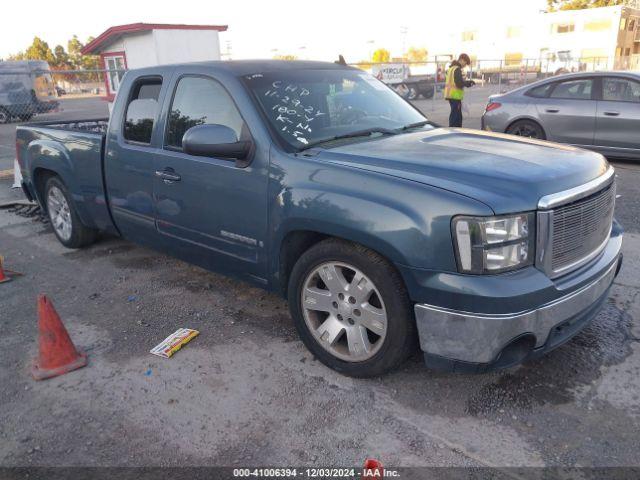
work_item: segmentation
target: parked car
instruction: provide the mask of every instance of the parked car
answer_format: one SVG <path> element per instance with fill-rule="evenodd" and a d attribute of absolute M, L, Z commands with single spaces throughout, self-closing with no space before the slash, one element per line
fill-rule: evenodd
<path fill-rule="evenodd" d="M 622 229 L 614 219 L 615 173 L 602 155 L 575 148 L 471 130 L 438 128 L 381 82 L 358 69 L 321 62 L 243 61 L 162 66 L 129 71 L 124 77 L 109 120 L 44 123 L 18 126 L 16 147 L 26 196 L 39 202 L 60 242 L 71 249 L 91 245 L 102 231 L 120 236 L 212 270 L 230 274 L 287 297 L 294 323 L 305 345 L 326 365 L 350 376 L 380 375 L 400 365 L 419 343 L 429 367 L 477 372 L 510 366 L 539 356 L 562 344 L 586 326 L 601 308 L 621 264 Z"/>
<path fill-rule="evenodd" d="M 56 98 L 55 88 L 48 63 L 43 61 L 28 60 L 30 61 L 14 61 L 0 62 L 0 124 L 12 122 L 15 118 L 24 121 L 30 120 L 37 113 L 46 113 L 59 108 L 59 103 Z"/>
<path fill-rule="evenodd" d="M 482 117 L 482 129 L 490 131 L 507 133 L 575 145 L 597 151 L 608 156 L 640 160 L 640 72 L 591 72 L 589 73 L 569 74 L 544 80 L 525 86 L 504 94 L 491 96 Z"/>

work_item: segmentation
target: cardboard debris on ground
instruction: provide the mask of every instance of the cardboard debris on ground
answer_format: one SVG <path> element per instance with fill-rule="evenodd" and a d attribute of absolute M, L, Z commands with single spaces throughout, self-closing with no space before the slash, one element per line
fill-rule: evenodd
<path fill-rule="evenodd" d="M 176 352 L 182 348 L 182 346 L 189 342 L 199 334 L 199 331 L 186 328 L 181 328 L 169 336 L 154 348 L 150 350 L 150 353 L 165 358 L 169 358 Z"/>

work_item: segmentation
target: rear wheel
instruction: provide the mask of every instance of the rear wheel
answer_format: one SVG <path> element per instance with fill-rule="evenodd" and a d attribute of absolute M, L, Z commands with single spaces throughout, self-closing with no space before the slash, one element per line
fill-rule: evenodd
<path fill-rule="evenodd" d="M 529 120 L 519 120 L 510 125 L 507 130 L 506 133 L 514 135 L 519 136 L 544 140 L 546 136 L 541 126 L 536 122 Z"/>
<path fill-rule="evenodd" d="M 98 233 L 97 230 L 89 228 L 82 224 L 67 188 L 59 178 L 54 176 L 48 179 L 45 186 L 45 200 L 49 219 L 55 234 L 58 239 L 65 247 L 72 248 L 78 248 L 83 247 L 95 242 Z"/>
<path fill-rule="evenodd" d="M 416 87 L 412 85 L 411 84 L 408 88 L 407 99 L 410 100 L 415 100 L 419 98 L 420 94 L 420 93 Z"/>
<path fill-rule="evenodd" d="M 369 377 L 383 374 L 397 367 L 414 351 L 416 344 L 415 325 L 410 302 L 403 283 L 397 271 L 380 255 L 363 247 L 344 241 L 333 239 L 319 243 L 303 254 L 294 267 L 289 282 L 289 306 L 297 329 L 305 345 L 322 363 L 339 372 L 356 377 Z"/>

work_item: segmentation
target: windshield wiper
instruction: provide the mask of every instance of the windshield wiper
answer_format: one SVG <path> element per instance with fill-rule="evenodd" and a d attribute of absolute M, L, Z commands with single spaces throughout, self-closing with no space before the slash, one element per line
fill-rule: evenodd
<path fill-rule="evenodd" d="M 297 150 L 300 152 L 319 145 L 337 140 L 360 137 L 370 136 L 375 133 L 387 134 L 388 135 L 393 135 L 398 133 L 397 131 L 385 128 L 379 127 L 374 128 L 364 129 L 335 136 L 308 143 Z"/>
<path fill-rule="evenodd" d="M 424 121 L 421 121 L 409 124 L 397 129 L 397 131 L 405 131 L 414 128 L 416 128 L 427 125 L 433 125 L 432 121 L 426 120 L 422 120 Z"/>

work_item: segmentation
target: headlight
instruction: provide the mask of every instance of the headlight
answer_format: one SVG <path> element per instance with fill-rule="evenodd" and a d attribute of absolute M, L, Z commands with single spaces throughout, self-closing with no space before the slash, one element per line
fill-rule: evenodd
<path fill-rule="evenodd" d="M 480 274 L 487 274 L 498 273 L 519 268 L 533 263 L 534 255 L 534 225 L 535 217 L 534 212 L 516 215 L 493 217 L 476 217 L 462 216 L 454 217 L 452 224 L 452 230 L 457 258 L 458 270 L 463 273 Z"/>

